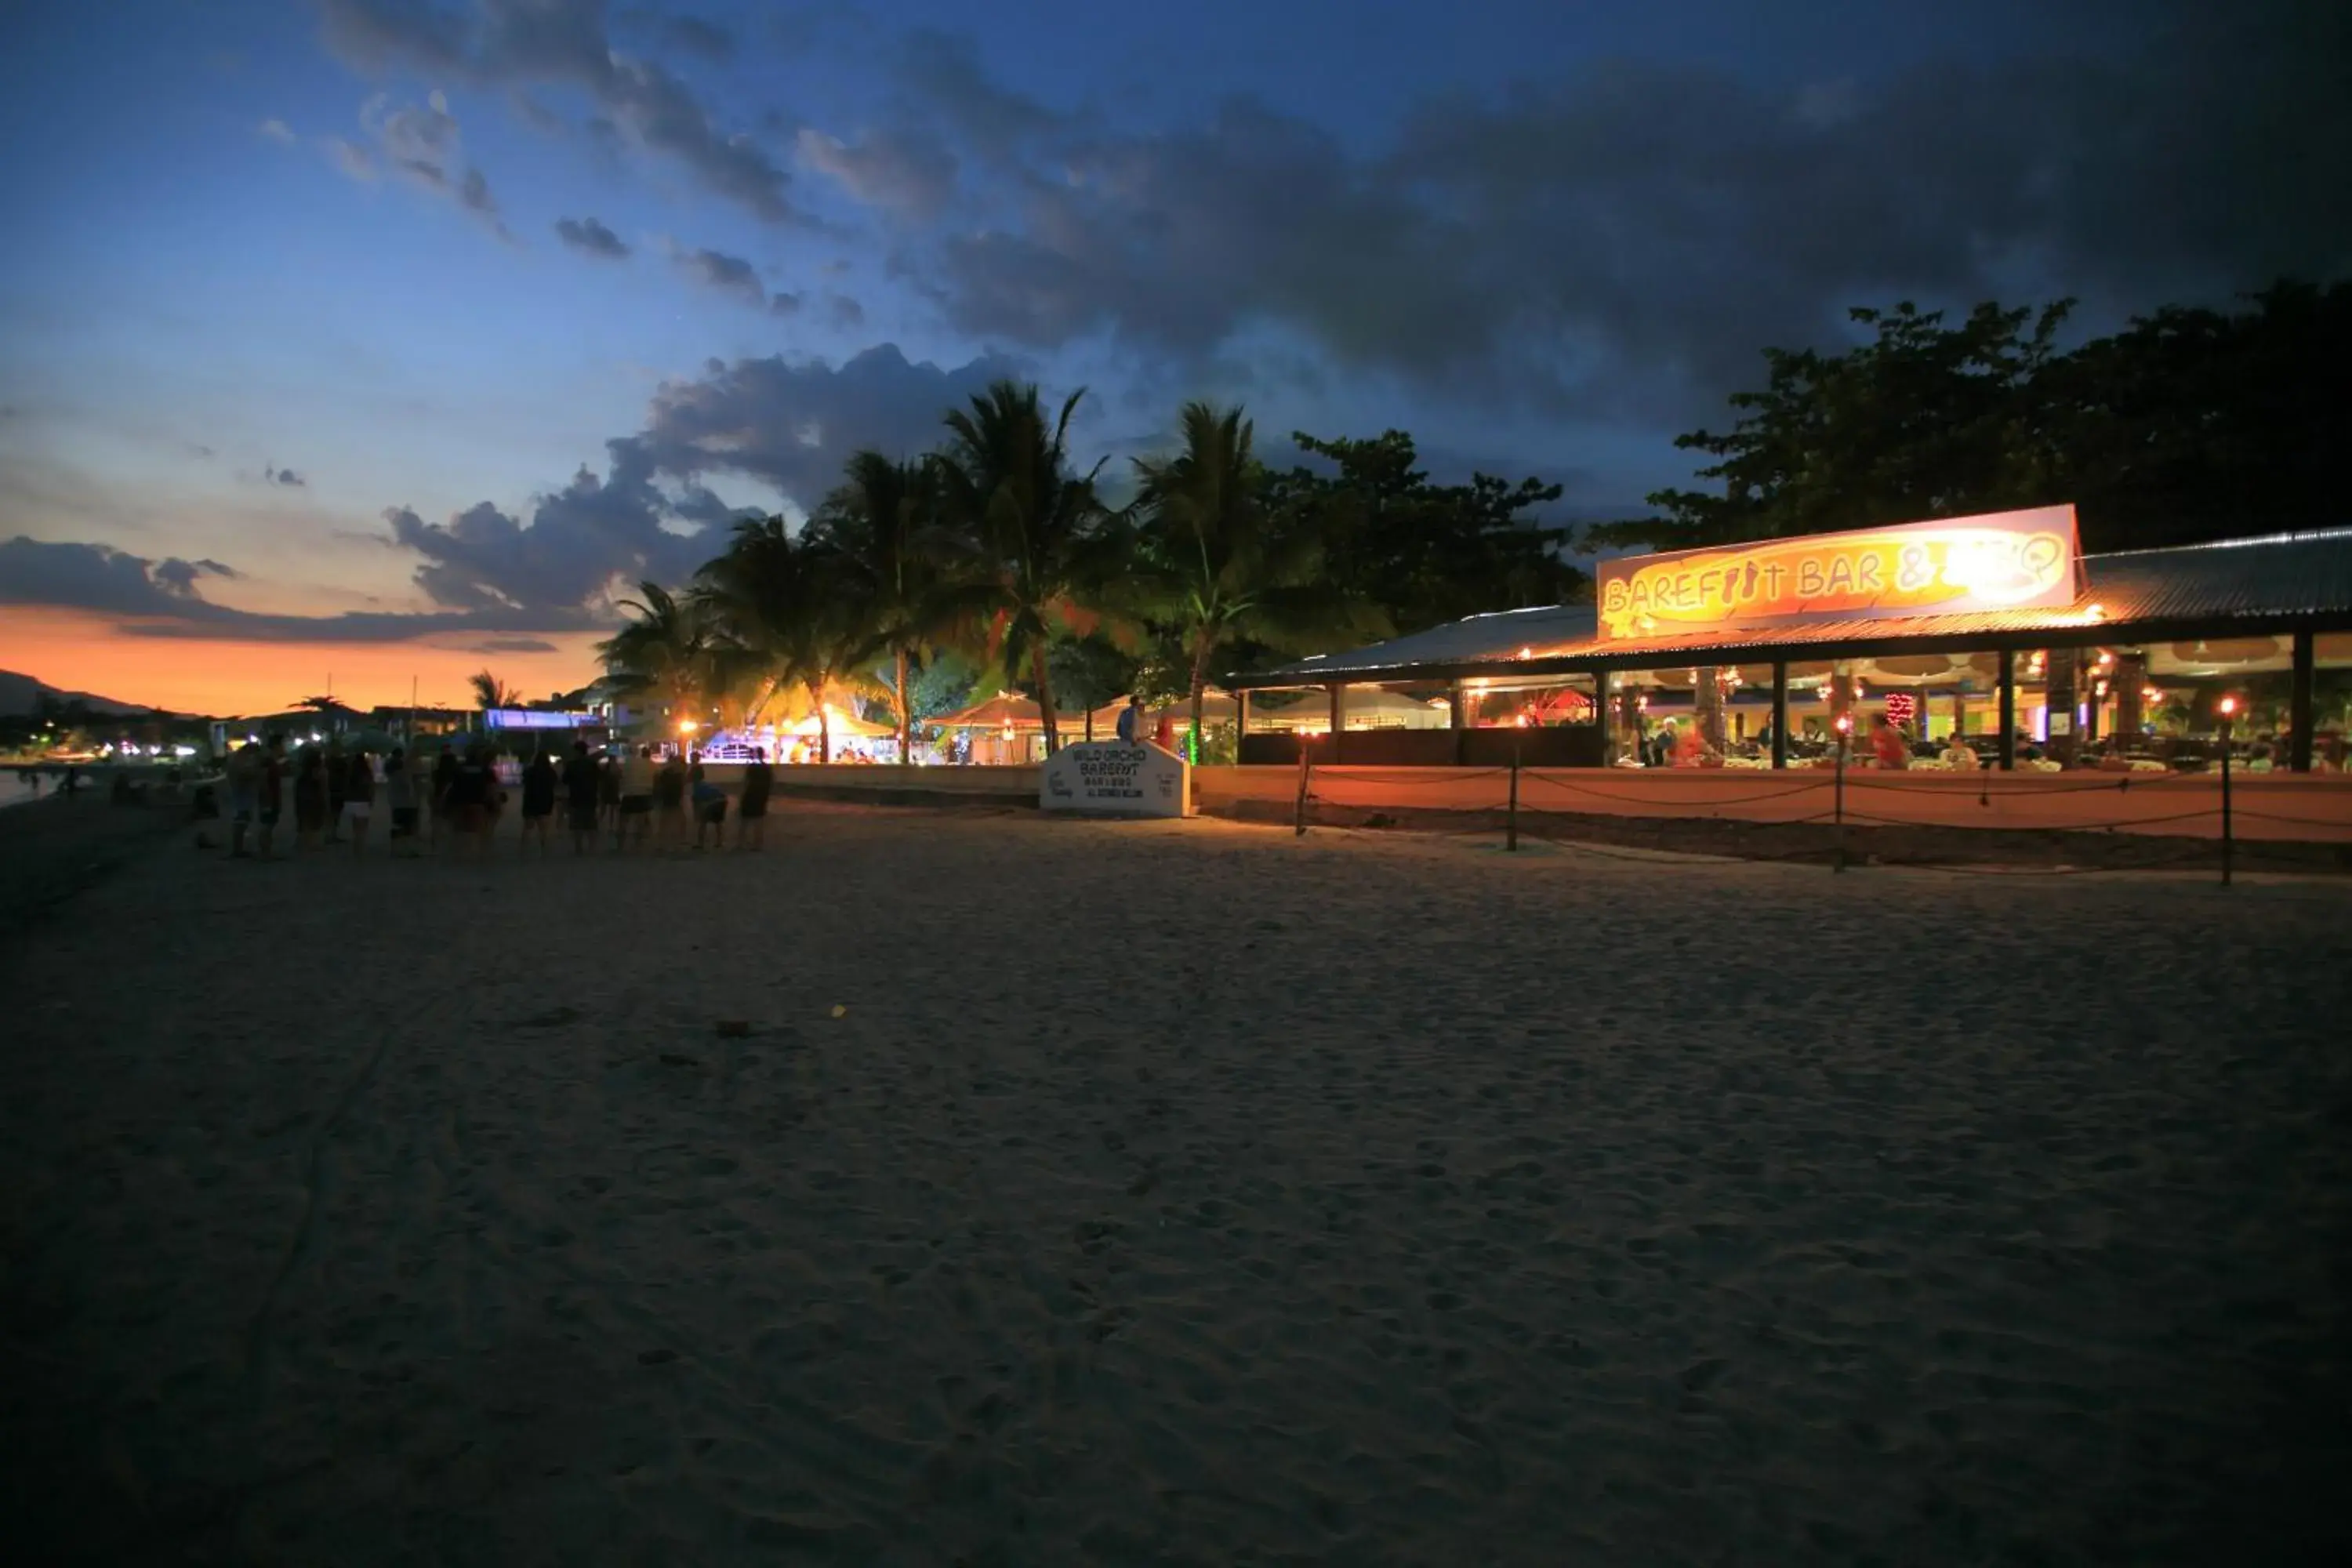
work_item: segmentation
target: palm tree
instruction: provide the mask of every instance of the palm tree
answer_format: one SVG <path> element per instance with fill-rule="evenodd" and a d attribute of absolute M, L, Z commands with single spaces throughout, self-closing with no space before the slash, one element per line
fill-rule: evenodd
<path fill-rule="evenodd" d="M 814 514 L 807 534 L 829 554 L 856 600 L 863 629 L 892 660 L 890 693 L 901 763 L 911 757 L 912 704 L 909 667 L 916 655 L 926 654 L 971 615 L 977 596 L 955 571 L 954 542 L 939 521 L 940 478 L 937 465 L 928 459 L 902 463 L 871 448 L 855 453 L 845 466 L 844 481 Z"/>
<path fill-rule="evenodd" d="M 1263 473 L 1254 455 L 1254 426 L 1238 405 L 1225 410 L 1193 401 L 1181 413 L 1181 448 L 1166 460 L 1136 460 L 1140 490 L 1131 510 L 1141 521 L 1138 567 L 1128 577 L 1124 592 L 1139 594 L 1156 619 L 1176 630 L 1188 665 L 1192 731 L 1198 747 L 1206 681 L 1215 653 L 1234 638 L 1247 638 L 1286 650 L 1334 635 L 1384 635 L 1384 618 L 1377 609 L 1339 593 L 1322 579 L 1320 542 L 1309 533 L 1283 533 L 1263 499 Z"/>
<path fill-rule="evenodd" d="M 693 604 L 650 581 L 640 583 L 640 598 L 620 602 L 633 618 L 612 637 L 595 645 L 618 694 L 649 698 L 664 709 L 696 708 L 715 682 L 712 640 L 707 622 Z"/>
<path fill-rule="evenodd" d="M 524 700 L 520 689 L 511 686 L 486 668 L 470 677 L 470 684 L 478 708 L 484 710 L 519 706 Z"/>
<path fill-rule="evenodd" d="M 1058 749 L 1058 729 L 1045 657 L 1055 626 L 1076 630 L 1089 619 L 1078 604 L 1109 575 L 1116 537 L 1095 491 L 1096 468 L 1080 477 L 1067 468 L 1066 430 L 1084 390 L 1071 395 L 1049 427 L 1034 386 L 1001 381 L 945 418 L 950 439 L 938 464 L 943 513 L 972 546 L 983 564 L 986 605 L 994 622 L 994 653 L 1006 673 L 1017 675 L 1025 664 L 1040 709 L 1048 752 Z"/>
<path fill-rule="evenodd" d="M 819 762 L 830 761 L 830 729 L 826 700 L 831 692 L 857 685 L 857 673 L 881 652 L 881 638 L 869 621 L 851 572 L 823 539 L 793 534 L 781 516 L 739 523 L 728 549 L 701 568 L 691 598 L 712 626 L 723 654 L 771 682 L 771 689 L 800 688 L 819 719 Z"/>

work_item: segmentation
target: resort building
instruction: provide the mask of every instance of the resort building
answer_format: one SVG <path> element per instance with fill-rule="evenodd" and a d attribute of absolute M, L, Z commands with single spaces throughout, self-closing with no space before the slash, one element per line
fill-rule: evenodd
<path fill-rule="evenodd" d="M 1594 603 L 1483 615 L 1374 645 L 1232 678 L 1243 763 L 1296 763 L 1303 745 L 1317 762 L 1371 765 L 1688 766 L 1791 767 L 1819 759 L 1837 740 L 1892 729 L 1915 767 L 2203 769 L 2227 724 L 2237 754 L 2257 771 L 2341 770 L 2352 684 L 2352 529 L 2088 556 L 2080 552 L 2073 507 L 2061 507 L 1608 561 L 1599 567 Z"/>

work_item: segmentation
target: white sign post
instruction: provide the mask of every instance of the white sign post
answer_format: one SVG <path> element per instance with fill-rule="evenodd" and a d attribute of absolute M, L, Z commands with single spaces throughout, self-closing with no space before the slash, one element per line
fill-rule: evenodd
<path fill-rule="evenodd" d="M 1040 784 L 1039 804 L 1041 810 L 1137 816 L 1186 816 L 1191 815 L 1191 768 L 1181 758 L 1153 744 L 1116 742 L 1073 743 L 1045 761 Z"/>

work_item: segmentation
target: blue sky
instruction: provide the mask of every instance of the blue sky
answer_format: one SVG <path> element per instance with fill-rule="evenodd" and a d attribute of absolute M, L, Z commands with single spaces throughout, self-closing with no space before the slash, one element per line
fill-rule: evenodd
<path fill-rule="evenodd" d="M 2284 271 L 2332 276 L 2349 260 L 2344 20 L 2302 0 L 2216 7 L 2155 0 L 1638 5 L 1210 0 L 1180 7 L 951 5 L 600 4 L 600 0 L 127 0 L 0 8 L 0 605 L 118 632 L 126 670 L 163 644 L 425 645 L 450 657 L 531 641 L 574 660 L 621 581 L 691 567 L 698 529 L 739 506 L 804 506 L 856 445 L 921 446 L 946 402 L 1005 372 L 1095 393 L 1082 435 L 1091 452 L 1142 450 L 1189 395 L 1246 400 L 1276 458 L 1288 434 L 1412 430 L 1441 471 L 1478 465 L 1561 479 L 1569 516 L 1621 515 L 1687 471 L 1670 437 L 1720 413 L 1766 344 L 1835 341 L 1845 304 L 2080 296 L 2091 328 L 2171 300 L 2218 300 Z M 38 638 L 0 636 L 0 662 L 25 668 Z"/>

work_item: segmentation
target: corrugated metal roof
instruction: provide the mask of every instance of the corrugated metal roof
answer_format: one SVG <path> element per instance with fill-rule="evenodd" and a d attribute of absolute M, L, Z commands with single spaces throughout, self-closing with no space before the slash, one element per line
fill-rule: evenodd
<path fill-rule="evenodd" d="M 1736 653 L 1769 647 L 2002 637 L 2034 632 L 2082 634 L 2092 627 L 2260 621 L 2352 619 L 2352 528 L 2084 557 L 2085 592 L 2073 609 L 1863 618 L 1602 641 L 1591 605 L 1562 605 L 1480 616 L 1344 653 L 1318 657 L 1234 679 L 1241 686 L 1326 682 L 1339 678 L 1399 679 L 1412 672 L 1480 666 L 1507 669 L 1525 660 L 1636 662 L 1653 654 L 1676 661 L 1699 652 Z"/>

